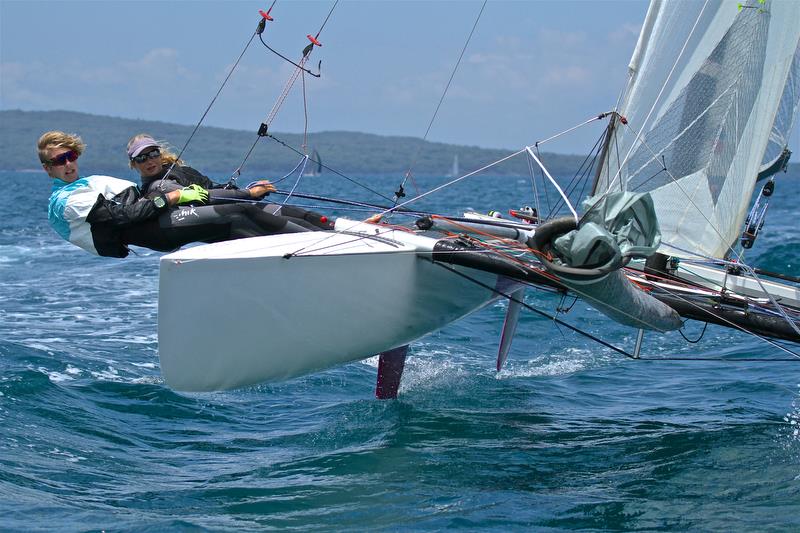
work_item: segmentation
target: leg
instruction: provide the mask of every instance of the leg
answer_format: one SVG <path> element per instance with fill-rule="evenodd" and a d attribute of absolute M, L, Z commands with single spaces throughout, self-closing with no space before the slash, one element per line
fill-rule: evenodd
<path fill-rule="evenodd" d="M 268 213 L 287 218 L 291 221 L 299 225 L 315 231 L 322 230 L 333 230 L 333 223 L 324 215 L 293 206 L 273 204 L 267 204 L 260 207 Z"/>

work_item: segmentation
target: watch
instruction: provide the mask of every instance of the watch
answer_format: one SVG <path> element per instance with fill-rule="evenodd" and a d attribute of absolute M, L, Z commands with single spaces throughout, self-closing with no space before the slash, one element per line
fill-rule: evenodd
<path fill-rule="evenodd" d="M 156 208 L 160 209 L 166 206 L 166 202 L 163 196 L 158 196 L 153 199 L 153 202 L 156 207 Z"/>

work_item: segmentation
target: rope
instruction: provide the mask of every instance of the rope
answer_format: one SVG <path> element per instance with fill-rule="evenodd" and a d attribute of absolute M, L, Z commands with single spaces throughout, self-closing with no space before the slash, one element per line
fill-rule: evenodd
<path fill-rule="evenodd" d="M 331 16 L 338 3 L 339 0 L 336 0 L 324 20 L 313 41 L 304 49 L 302 59 L 297 63 L 293 63 L 295 68 L 284 86 L 283 90 L 276 100 L 266 119 L 262 124 L 261 129 L 254 142 L 246 153 L 242 161 L 232 174 L 228 183 L 235 183 L 236 177 L 240 175 L 243 167 L 251 155 L 262 136 L 261 131 L 267 132 L 275 117 L 285 101 L 298 76 L 304 72 L 308 72 L 313 75 L 313 73 L 307 70 L 304 66 L 313 50 L 314 45 L 313 42 L 318 38 Z M 305 104 L 305 90 L 304 92 L 304 106 Z"/>
<path fill-rule="evenodd" d="M 698 338 L 694 340 L 690 340 L 680 329 L 678 331 L 684 339 L 688 342 L 692 344 L 695 344 L 699 342 L 703 337 L 706 331 L 709 322 L 705 322 L 702 330 Z"/>
<path fill-rule="evenodd" d="M 218 90 L 205 110 L 200 119 L 196 124 L 193 130 L 178 154 L 175 161 L 170 166 L 167 171 L 161 179 L 161 184 L 163 184 L 164 179 L 168 176 L 192 140 L 204 120 L 233 73 L 238 66 L 247 49 L 248 49 L 253 40 L 258 33 L 257 29 L 251 36 L 247 43 L 242 50 L 234 64 L 229 71 Z M 277 0 L 273 0 L 273 7 Z"/>
<path fill-rule="evenodd" d="M 471 282 L 520 305 L 533 312 L 588 338 L 631 359 L 635 359 L 635 356 L 624 350 L 613 345 L 558 318 L 527 304 L 523 301 L 501 291 L 453 268 L 442 263 L 434 261 L 430 259 L 425 259 L 431 262 Z"/>
<path fill-rule="evenodd" d="M 392 202 L 392 199 L 352 178 L 351 178 L 339 171 L 327 165 L 320 162 L 317 162 L 324 168 L 352 183 L 382 198 L 387 201 Z M 290 145 L 286 142 L 279 139 L 270 133 L 267 137 L 287 148 L 293 151 L 300 156 L 304 156 L 304 153 Z"/>
<path fill-rule="evenodd" d="M 412 169 L 416 163 L 423 145 L 427 138 L 446 95 L 451 85 L 455 75 L 462 60 L 464 54 L 469 44 L 488 1 L 484 1 L 466 41 L 463 46 L 457 61 L 452 71 L 448 81 L 430 120 L 422 140 L 423 142 L 419 144 L 416 152 L 402 182 L 397 192 L 401 193 L 406 182 L 411 177 Z M 398 195 L 395 199 L 395 204 L 402 197 Z"/>
<path fill-rule="evenodd" d="M 727 260 L 717 260 L 706 257 L 700 254 L 694 253 L 694 254 L 718 265 L 733 266 L 744 269 L 758 284 L 763 294 L 772 304 L 794 331 L 800 335 L 800 330 L 793 320 L 787 315 L 784 307 L 777 302 L 772 294 L 767 291 L 761 280 L 756 274 L 754 269 L 748 265 L 742 262 L 731 261 Z M 665 245 L 685 253 L 689 252 L 673 245 L 667 244 Z M 720 288 L 725 291 L 725 285 Z"/>

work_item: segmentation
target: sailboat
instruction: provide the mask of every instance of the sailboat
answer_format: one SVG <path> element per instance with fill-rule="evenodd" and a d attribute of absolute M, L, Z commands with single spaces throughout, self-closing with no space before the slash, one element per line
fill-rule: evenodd
<path fill-rule="evenodd" d="M 800 291 L 794 278 L 768 279 L 745 264 L 741 238 L 759 173 L 775 165 L 769 144 L 787 133 L 784 116 L 796 116 L 800 2 L 667 2 L 652 0 L 630 63 L 628 84 L 615 110 L 600 116 L 609 118 L 590 197 L 577 209 L 528 145 L 516 154 L 531 159 L 562 197 L 571 215 L 531 224 L 529 220 L 501 220 L 478 216 L 453 217 L 422 214 L 411 227 L 337 219 L 333 232 L 311 232 L 259 237 L 194 247 L 163 256 L 160 263 L 159 346 L 162 373 L 168 386 L 183 391 L 223 390 L 294 377 L 380 354 L 376 392 L 379 399 L 396 397 L 409 344 L 501 298 L 509 301 L 497 355 L 497 369 L 506 361 L 521 311 L 544 312 L 525 303 L 525 290 L 545 288 L 579 296 L 610 318 L 639 332 L 632 356 L 638 358 L 645 330 L 670 331 L 681 328 L 687 318 L 724 325 L 764 337 L 800 342 Z M 268 297 L 251 289 L 273 279 Z M 212 290 L 196 291 L 211 280 Z M 409 202 L 387 208 L 387 215 Z M 199 331 L 196 324 L 215 324 Z M 190 327 L 193 336 L 180 335 Z"/>
<path fill-rule="evenodd" d="M 455 154 L 453 158 L 451 169 L 447 176 L 450 177 L 458 177 L 459 175 L 459 165 L 458 154 Z"/>
<path fill-rule="evenodd" d="M 314 149 L 306 167 L 303 173 L 303 177 L 314 177 L 322 175 L 322 160 L 320 155 L 318 151 Z"/>

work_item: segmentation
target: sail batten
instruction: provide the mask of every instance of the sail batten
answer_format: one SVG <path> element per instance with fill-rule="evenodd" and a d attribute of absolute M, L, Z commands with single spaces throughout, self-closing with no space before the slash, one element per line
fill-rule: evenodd
<path fill-rule="evenodd" d="M 627 118 L 628 127 L 618 127 L 603 160 L 595 194 L 620 189 L 635 192 L 649 192 L 654 200 L 665 254 L 723 258 L 730 253 L 730 244 L 736 241 L 770 137 L 770 129 L 776 117 L 800 39 L 800 2 L 752 2 L 740 9 L 735 1 L 652 2 L 630 66 L 631 75 L 618 113 Z M 624 154 L 621 162 L 613 154 Z"/>

